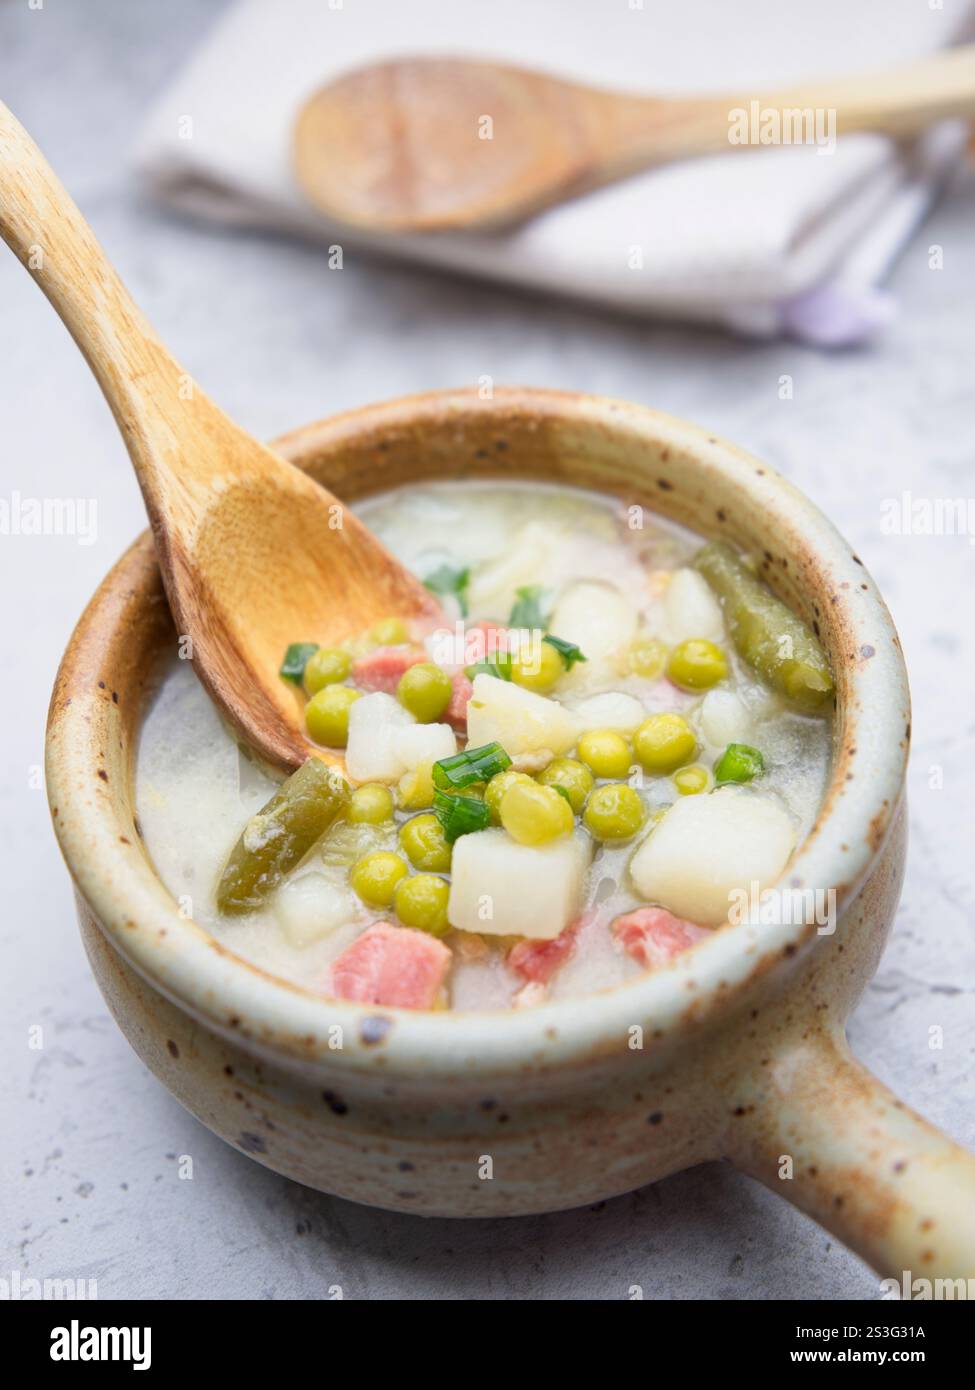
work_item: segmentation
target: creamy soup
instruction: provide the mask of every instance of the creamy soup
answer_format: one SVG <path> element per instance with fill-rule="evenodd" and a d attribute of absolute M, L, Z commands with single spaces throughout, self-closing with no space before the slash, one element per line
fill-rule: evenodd
<path fill-rule="evenodd" d="M 814 636 L 761 582 L 747 557 L 603 496 L 550 486 L 456 482 L 392 491 L 362 503 L 357 513 L 443 602 L 443 624 L 422 631 L 392 617 L 339 647 L 318 647 L 313 633 L 282 633 L 282 679 L 291 683 L 315 742 L 345 751 L 346 778 L 315 758 L 282 784 L 260 772 L 227 731 L 186 662 L 173 661 L 146 720 L 138 757 L 137 804 L 147 850 L 181 909 L 234 951 L 268 971 L 330 996 L 389 1006 L 459 1009 L 521 1007 L 618 985 L 691 949 L 777 881 L 817 815 L 829 769 L 833 685 L 825 658 Z"/>

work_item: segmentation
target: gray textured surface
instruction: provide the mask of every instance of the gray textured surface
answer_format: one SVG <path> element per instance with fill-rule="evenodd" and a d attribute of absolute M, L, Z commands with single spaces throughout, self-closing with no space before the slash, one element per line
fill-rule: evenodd
<path fill-rule="evenodd" d="M 701 421 L 772 461 L 821 504 L 853 542 L 888 596 L 905 644 L 915 695 L 911 857 L 894 939 L 850 1029 L 856 1052 L 907 1100 L 962 1141 L 974 1143 L 973 1086 L 975 959 L 971 850 L 973 722 L 972 548 L 963 538 L 885 537 L 880 528 L 880 502 L 907 489 L 924 498 L 972 494 L 972 376 L 975 186 L 964 179 L 913 241 L 894 279 L 904 314 L 872 352 L 823 357 L 789 345 L 743 346 L 714 336 L 639 325 L 347 257 L 344 272 L 329 272 L 314 249 L 182 225 L 147 205 L 123 168 L 126 151 L 145 105 L 190 49 L 217 6 L 186 1 L 153 7 L 106 0 L 29 10 L 24 0 L 0 4 L 0 83 L 5 98 L 45 148 L 151 318 L 189 369 L 232 414 L 261 436 L 360 402 L 480 377 L 609 392 Z M 596 1209 L 529 1220 L 464 1224 L 385 1215 L 317 1195 L 269 1174 L 198 1126 L 145 1070 L 114 1027 L 87 970 L 36 770 L 41 761 L 45 707 L 58 658 L 88 593 L 143 524 L 139 495 L 108 411 L 72 343 L 22 269 L 0 255 L 0 425 L 4 495 L 98 498 L 99 539 L 86 548 L 70 538 L 0 537 L 6 667 L 1 782 L 8 904 L 1 923 L 2 1274 L 96 1278 L 101 1297 L 318 1297 L 339 1282 L 349 1298 L 621 1298 L 635 1282 L 654 1298 L 876 1298 L 876 1279 L 857 1260 L 801 1216 L 727 1167 L 707 1166 Z M 193 1155 L 194 1181 L 179 1181 L 175 1155 Z M 944 270 L 928 270 L 930 244 L 944 246 Z M 28 1028 L 43 1025 L 44 1050 L 28 1049 Z M 794 377 L 794 400 L 778 399 L 780 375 Z M 944 1027 L 944 1049 L 929 1050 L 928 1028 Z"/>

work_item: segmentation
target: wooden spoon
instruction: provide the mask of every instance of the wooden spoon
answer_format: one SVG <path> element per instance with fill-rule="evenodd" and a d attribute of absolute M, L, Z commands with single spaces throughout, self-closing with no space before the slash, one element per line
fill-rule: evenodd
<path fill-rule="evenodd" d="M 299 698 L 277 675 L 285 647 L 294 640 L 334 643 L 386 616 L 433 621 L 441 614 L 436 600 L 333 495 L 251 437 L 213 405 L 163 346 L 129 296 L 76 207 L 32 141 L 7 108 L 0 104 L 0 235 L 33 274 L 86 357 L 116 418 L 142 490 L 183 655 L 190 655 L 205 686 L 241 737 L 262 758 L 282 768 L 294 768 L 313 754 L 333 763 L 342 761 L 306 740 Z"/>
<path fill-rule="evenodd" d="M 896 71 L 811 84 L 787 91 L 687 98 L 640 97 L 592 88 L 542 73 L 498 63 L 446 58 L 397 59 L 351 72 L 316 92 L 299 111 L 294 131 L 294 163 L 298 180 L 311 202 L 334 220 L 375 232 L 426 231 L 509 224 L 550 205 L 664 162 L 750 146 L 731 143 L 731 112 L 790 111 L 833 113 L 835 135 L 872 129 L 905 138 L 946 116 L 975 116 L 975 45 L 948 50 Z"/>

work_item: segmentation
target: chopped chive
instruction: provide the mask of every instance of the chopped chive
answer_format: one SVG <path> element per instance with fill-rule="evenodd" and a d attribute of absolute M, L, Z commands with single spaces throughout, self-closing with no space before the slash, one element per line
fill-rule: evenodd
<path fill-rule="evenodd" d="M 466 668 L 465 673 L 471 679 L 480 674 L 487 674 L 506 681 L 511 681 L 513 659 L 510 653 L 496 653 L 493 658 L 486 659 Z"/>
<path fill-rule="evenodd" d="M 587 662 L 587 658 L 582 652 L 578 645 L 547 633 L 542 640 L 555 648 L 562 658 L 568 672 L 576 662 Z"/>
<path fill-rule="evenodd" d="M 490 809 L 486 802 L 474 797 L 450 794 L 435 788 L 433 798 L 433 810 L 443 829 L 446 840 L 451 843 L 464 834 L 473 833 L 484 829 L 490 824 Z"/>
<path fill-rule="evenodd" d="M 715 784 L 749 782 L 764 771 L 765 763 L 762 753 L 757 749 L 748 745 L 737 743 L 730 743 L 714 767 Z"/>
<path fill-rule="evenodd" d="M 441 596 L 452 596 L 457 599 L 462 617 L 468 615 L 467 591 L 470 577 L 470 568 L 456 568 L 443 564 L 426 577 L 423 582 L 430 591 Z"/>
<path fill-rule="evenodd" d="M 542 611 L 542 601 L 545 591 L 542 586 L 526 586 L 516 589 L 516 600 L 511 610 L 509 621 L 509 627 L 520 629 L 542 629 L 547 627 L 548 621 Z"/>
<path fill-rule="evenodd" d="M 280 677 L 297 685 L 302 683 L 306 664 L 312 655 L 320 649 L 317 643 L 293 643 L 288 646 L 279 673 Z"/>
<path fill-rule="evenodd" d="M 569 791 L 566 787 L 557 782 L 552 782 L 548 784 L 568 802 L 574 813 L 575 811 Z"/>
<path fill-rule="evenodd" d="M 435 787 L 443 789 L 458 789 L 477 783 L 486 782 L 511 766 L 511 759 L 497 741 L 477 748 L 467 750 L 433 764 L 432 776 Z"/>

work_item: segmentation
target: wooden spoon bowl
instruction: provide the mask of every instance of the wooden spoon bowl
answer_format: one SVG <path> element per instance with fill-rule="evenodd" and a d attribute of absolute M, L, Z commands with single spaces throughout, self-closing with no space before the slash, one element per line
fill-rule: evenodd
<path fill-rule="evenodd" d="M 292 641 L 337 642 L 388 615 L 431 622 L 441 610 L 432 596 L 335 497 L 241 429 L 217 408 L 166 350 L 127 293 L 78 210 L 30 138 L 7 109 L 0 104 L 0 235 L 34 275 L 87 359 L 113 411 L 142 489 L 182 655 L 190 660 L 214 700 L 249 747 L 264 761 L 289 770 L 313 755 L 337 763 L 342 759 L 307 740 L 299 702 L 277 674 L 285 647 Z"/>

